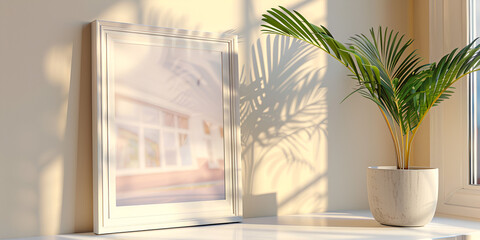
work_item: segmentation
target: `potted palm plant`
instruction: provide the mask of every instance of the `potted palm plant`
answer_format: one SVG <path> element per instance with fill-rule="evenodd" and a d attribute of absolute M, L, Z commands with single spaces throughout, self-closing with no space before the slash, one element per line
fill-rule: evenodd
<path fill-rule="evenodd" d="M 430 222 L 435 212 L 438 192 L 438 169 L 411 167 L 411 156 L 413 141 L 420 125 L 430 109 L 449 97 L 452 92 L 452 85 L 470 73 L 479 70 L 480 60 L 480 46 L 474 44 L 475 40 L 460 50 L 456 49 L 446 55 L 437 63 L 421 64 L 421 58 L 410 47 L 413 41 L 394 31 L 379 27 L 378 30 L 371 29 L 369 35 L 360 34 L 350 37 L 350 44 L 343 44 L 336 40 L 329 30 L 323 26 L 317 26 L 311 23 L 297 11 L 290 11 L 283 7 L 269 9 L 263 16 L 262 32 L 294 37 L 314 46 L 325 52 L 345 66 L 349 71 L 351 77 L 358 83 L 358 87 L 351 94 L 358 93 L 376 104 L 386 123 L 395 147 L 396 166 L 368 167 L 367 172 L 367 184 L 370 209 L 376 220 L 382 224 L 400 226 L 422 226 Z"/>

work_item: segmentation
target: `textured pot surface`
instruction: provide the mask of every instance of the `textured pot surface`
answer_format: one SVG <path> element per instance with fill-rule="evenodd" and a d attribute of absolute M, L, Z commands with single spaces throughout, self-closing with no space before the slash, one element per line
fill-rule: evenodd
<path fill-rule="evenodd" d="M 381 224 L 397 226 L 423 226 L 429 223 L 432 219 L 434 215 L 437 203 L 438 195 L 438 169 L 426 168 L 404 169 L 398 169 L 394 166 L 380 166 L 378 167 L 369 167 L 367 170 L 367 182 L 369 206 L 373 216 Z"/>

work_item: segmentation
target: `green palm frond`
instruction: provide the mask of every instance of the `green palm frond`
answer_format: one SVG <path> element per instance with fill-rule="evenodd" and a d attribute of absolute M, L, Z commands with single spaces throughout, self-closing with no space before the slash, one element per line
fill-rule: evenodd
<path fill-rule="evenodd" d="M 406 115 L 413 120 L 411 123 L 414 129 L 419 124 L 426 114 L 432 107 L 449 98 L 453 92 L 453 84 L 460 79 L 470 73 L 478 70 L 480 63 L 480 45 L 474 46 L 474 41 L 457 52 L 457 49 L 446 55 L 437 63 L 432 64 L 429 68 L 419 72 L 411 77 L 405 85 L 405 89 L 402 95 L 403 104 L 405 105 Z M 409 93 L 407 89 L 411 89 Z"/>
<path fill-rule="evenodd" d="M 459 51 L 455 50 L 445 56 L 437 63 L 421 65 L 422 60 L 414 50 L 410 50 L 413 40 L 409 39 L 397 32 L 379 27 L 377 31 L 370 29 L 370 35 L 358 34 L 350 38 L 351 43 L 343 44 L 336 40 L 329 30 L 323 26 L 317 26 L 311 23 L 297 11 L 292 11 L 280 6 L 279 9 L 273 8 L 263 15 L 262 33 L 283 35 L 299 39 L 317 47 L 342 63 L 351 72 L 350 77 L 357 81 L 359 87 L 350 94 L 357 93 L 373 102 L 378 106 L 388 125 L 396 150 L 398 168 L 408 168 L 412 142 L 419 126 L 430 109 L 449 97 L 452 93 L 452 85 L 464 76 L 479 69 L 480 61 L 480 46 L 474 45 L 474 41 Z"/>

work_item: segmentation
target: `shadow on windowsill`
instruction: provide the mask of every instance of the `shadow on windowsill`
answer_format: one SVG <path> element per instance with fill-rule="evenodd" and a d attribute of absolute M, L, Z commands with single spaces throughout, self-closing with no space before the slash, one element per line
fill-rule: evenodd
<path fill-rule="evenodd" d="M 373 219 L 374 218 L 366 217 L 353 216 L 338 214 L 333 215 L 326 213 L 324 214 L 311 214 L 307 215 L 287 216 L 279 216 L 272 220 L 271 217 L 267 222 L 265 218 L 253 218 L 245 219 L 243 223 L 246 224 L 274 225 L 285 226 L 304 226 L 327 227 L 356 228 L 388 228 L 389 226 L 382 225 Z"/>

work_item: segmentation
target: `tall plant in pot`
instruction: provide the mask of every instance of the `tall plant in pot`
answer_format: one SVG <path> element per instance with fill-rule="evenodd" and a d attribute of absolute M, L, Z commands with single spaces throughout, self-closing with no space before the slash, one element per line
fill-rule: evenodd
<path fill-rule="evenodd" d="M 378 30 L 371 29 L 369 35 L 357 34 L 350 38 L 350 43 L 343 44 L 336 40 L 329 30 L 323 26 L 317 26 L 311 23 L 298 12 L 279 7 L 270 9 L 263 16 L 262 32 L 297 38 L 318 48 L 337 60 L 348 69 L 351 77 L 357 82 L 358 86 L 351 94 L 358 93 L 376 104 L 387 125 L 395 147 L 396 166 L 386 167 L 370 167 L 367 171 L 368 196 L 371 211 L 376 220 L 383 224 L 401 226 L 422 226 L 431 221 L 436 207 L 438 187 L 438 169 L 426 169 L 411 168 L 411 156 L 413 141 L 421 124 L 429 110 L 449 97 L 453 90 L 452 85 L 470 73 L 480 70 L 480 45 L 474 45 L 474 41 L 460 50 L 456 49 L 446 55 L 438 63 L 421 64 L 421 59 L 411 47 L 413 40 L 409 39 L 397 32 L 379 27 Z"/>

